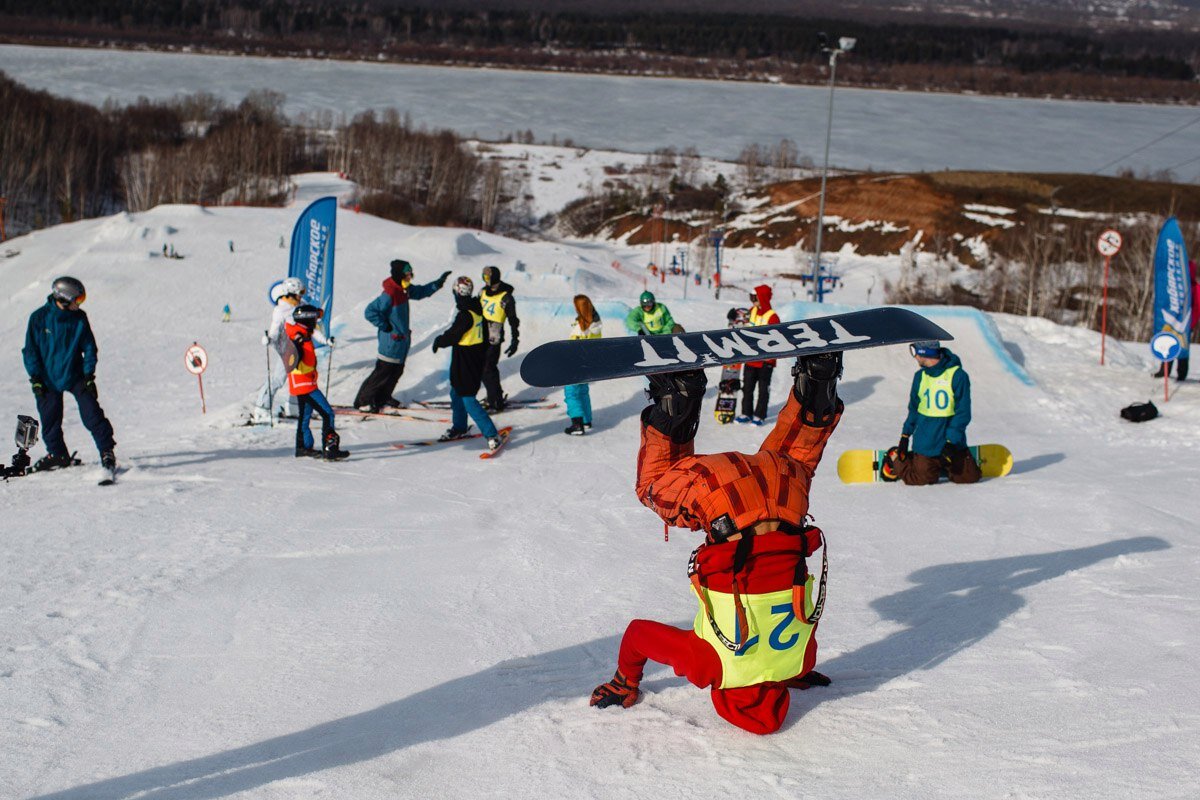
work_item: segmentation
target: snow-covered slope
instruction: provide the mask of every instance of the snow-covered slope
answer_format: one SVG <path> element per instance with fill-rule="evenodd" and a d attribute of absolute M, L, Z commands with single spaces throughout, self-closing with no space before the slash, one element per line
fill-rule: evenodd
<path fill-rule="evenodd" d="M 562 409 L 504 414 L 515 438 L 498 460 L 478 460 L 479 441 L 398 451 L 389 444 L 438 433 L 441 423 L 348 421 L 341 426 L 350 461 L 334 465 L 292 458 L 293 427 L 238 427 L 265 369 L 266 286 L 283 272 L 294 210 L 173 207 L 56 227 L 5 243 L 17 255 L 0 261 L 0 425 L 34 409 L 19 358 L 26 320 L 58 273 L 82 278 L 101 353 L 98 384 L 128 470 L 115 488 L 97 488 L 89 468 L 27 477 L 0 487 L 0 640 L 0 796 L 69 798 L 722 797 L 1192 797 L 1200 750 L 1200 680 L 1195 669 L 1200 568 L 1193 503 L 1200 480 L 1200 388 L 1185 382 L 1152 424 L 1122 424 L 1116 410 L 1132 400 L 1162 397 L 1140 345 L 1109 344 L 1109 366 L 1099 367 L 1096 335 L 1023 318 L 987 318 L 963 309 L 928 309 L 952 334 L 973 380 L 972 442 L 1004 442 L 1017 456 L 1011 476 L 973 486 L 841 486 L 832 459 L 843 449 L 893 443 L 900 430 L 913 363 L 900 348 L 853 353 L 841 389 L 849 407 L 813 489 L 813 513 L 828 535 L 833 565 L 817 666 L 835 679 L 831 688 L 794 694 L 790 723 L 776 736 L 756 739 L 721 722 L 703 693 L 660 667 L 647 673 L 645 700 L 626 712 L 587 708 L 589 690 L 612 674 L 620 632 L 634 616 L 687 624 L 694 610 L 684 572 L 696 536 L 676 530 L 664 544 L 661 523 L 632 496 L 641 382 L 595 384 L 596 429 L 585 438 L 565 437 Z M 641 290 L 640 254 L 614 245 L 516 242 L 472 231 L 412 228 L 345 212 L 339 217 L 332 400 L 347 403 L 373 363 L 373 331 L 360 315 L 395 256 L 410 259 L 420 281 L 498 263 L 520 297 L 523 350 L 567 332 L 570 295 L 585 290 L 616 313 Z M 452 308 L 448 290 L 412 305 L 415 349 L 397 394 L 419 399 L 444 395 L 446 354 L 427 350 Z M 689 298 L 675 279 L 656 288 L 687 328 L 719 327 L 730 302 Z M 764 430 L 716 426 L 706 415 L 697 443 L 700 450 L 756 449 Z M 209 349 L 206 416 L 181 356 L 194 340 Z M 91 464 L 96 456 L 68 401 L 67 441 Z M 502 363 L 510 395 L 538 396 L 515 377 L 520 355 Z M 777 409 L 789 382 L 780 368 L 772 392 Z M 784 286 L 776 284 L 782 311 L 799 315 Z M 619 318 L 606 315 L 607 334 L 620 333 Z M 161 258 L 164 242 L 187 258 Z"/>

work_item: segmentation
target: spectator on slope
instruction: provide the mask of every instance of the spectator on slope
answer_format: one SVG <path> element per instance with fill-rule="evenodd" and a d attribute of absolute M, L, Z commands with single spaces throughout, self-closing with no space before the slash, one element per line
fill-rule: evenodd
<path fill-rule="evenodd" d="M 452 425 L 438 440 L 445 441 L 468 437 L 468 414 L 486 438 L 489 450 L 497 450 L 502 443 L 495 425 L 475 397 L 481 385 L 486 353 L 486 338 L 483 313 L 479 299 L 473 296 L 473 283 L 470 278 L 463 276 L 457 279 L 453 287 L 457 313 L 450 327 L 434 340 L 432 348 L 434 352 L 441 348 L 452 347 L 449 375 Z"/>
<path fill-rule="evenodd" d="M 675 322 L 666 306 L 657 302 L 653 293 L 644 290 L 639 299 L 639 306 L 630 311 L 625 322 L 626 329 L 632 334 L 643 335 L 657 335 L 672 332 Z"/>
<path fill-rule="evenodd" d="M 902 480 L 906 485 L 925 485 L 937 483 L 943 470 L 954 483 L 975 483 L 981 478 L 981 470 L 968 449 L 965 431 L 971 420 L 971 403 L 970 380 L 958 357 L 935 341 L 910 344 L 910 351 L 920 368 L 914 375 L 910 392 L 909 410 L 898 446 L 889 451 L 889 456 L 881 471 L 885 478 Z"/>
<path fill-rule="evenodd" d="M 773 733 L 783 725 L 789 706 L 789 689 L 828 685 L 830 680 L 813 669 L 816 653 L 815 629 L 823 604 L 824 572 L 815 602 L 805 559 L 825 541 L 820 530 L 807 524 L 810 481 L 844 409 L 835 388 L 842 369 L 840 352 L 799 358 L 792 392 L 773 429 L 756 454 L 694 455 L 694 441 L 707 382 L 703 369 L 650 376 L 652 404 L 643 411 L 636 488 L 639 499 L 669 524 L 707 532 L 704 543 L 693 552 L 688 572 L 699 606 L 692 631 L 642 619 L 631 621 L 621 640 L 615 677 L 592 692 L 590 705 L 631 707 L 639 698 L 639 684 L 648 659 L 668 665 L 699 688 L 711 687 L 711 700 L 718 714 L 736 726 L 757 734 Z"/>
<path fill-rule="evenodd" d="M 742 375 L 742 415 L 735 419 L 736 423 L 763 425 L 766 419 L 769 402 L 770 381 L 777 361 L 772 359 L 763 361 L 749 362 L 744 365 Z M 771 305 L 772 291 L 768 285 L 759 285 L 749 297 L 753 305 L 750 310 L 748 324 L 752 326 L 775 324 L 781 321 Z M 757 403 L 754 397 L 757 390 Z"/>
<path fill-rule="evenodd" d="M 263 339 L 263 344 L 274 350 L 279 357 L 280 340 L 284 335 L 284 325 L 291 321 L 292 314 L 301 301 L 306 291 L 304 283 L 296 277 L 289 277 L 274 285 L 271 290 L 271 297 L 274 303 L 271 321 Z M 261 389 L 255 411 L 256 420 L 269 421 L 274 413 L 273 403 L 275 395 L 283 386 L 287 379 L 287 366 L 276 371 L 271 370 L 270 365 L 273 360 L 268 354 L 268 376 Z M 291 408 L 280 408 L 280 417 L 290 410 L 293 415 L 297 413 L 297 408 L 293 404 Z"/>
<path fill-rule="evenodd" d="M 588 384 L 575 384 L 564 387 L 564 394 L 568 416 L 571 420 L 571 426 L 563 431 L 569 435 L 584 435 L 587 429 L 592 428 L 592 411 Z M 574 304 L 577 314 L 569 336 L 570 340 L 585 339 L 597 339 L 602 337 L 602 324 L 592 302 L 588 296 L 581 294 L 574 297 Z"/>
<path fill-rule="evenodd" d="M 51 470 L 79 463 L 66 446 L 62 430 L 63 394 L 68 391 L 74 396 L 84 425 L 92 435 L 105 470 L 116 470 L 114 432 L 99 403 L 95 376 L 98 358 L 98 349 L 87 315 L 79 307 L 86 299 L 86 290 L 80 280 L 65 276 L 55 280 L 45 303 L 30 315 L 22 354 L 38 410 L 47 454 L 34 465 L 34 471 Z"/>
<path fill-rule="evenodd" d="M 408 301 L 428 298 L 442 288 L 450 272 L 445 270 L 435 281 L 421 285 L 413 285 L 413 268 L 408 261 L 397 259 L 390 262 L 390 277 L 383 281 L 381 294 L 364 309 L 364 317 L 378 329 L 376 362 L 373 370 L 360 387 L 353 404 L 360 411 L 377 412 L 385 407 L 397 405 L 392 395 L 396 385 L 403 372 L 411 341 Z"/>
<path fill-rule="evenodd" d="M 1191 298 L 1190 339 L 1196 339 L 1198 330 L 1200 326 L 1200 277 L 1197 273 L 1197 266 L 1195 260 L 1189 260 L 1189 272 L 1191 283 Z M 1176 378 L 1179 383 L 1186 380 L 1189 370 L 1190 346 L 1181 353 L 1177 359 Z M 1157 379 L 1171 374 L 1172 362 L 1160 362 L 1158 369 L 1153 375 Z"/>
<path fill-rule="evenodd" d="M 335 432 L 334 412 L 319 388 L 319 380 L 313 337 L 317 324 L 323 315 L 323 310 L 305 303 L 294 310 L 291 321 L 285 323 L 285 335 L 295 348 L 295 361 L 288 375 L 289 393 L 297 398 L 299 409 L 295 457 L 322 457 L 327 460 L 342 460 L 351 454 L 340 449 L 340 436 Z M 320 450 L 314 448 L 314 442 L 309 423 L 314 409 L 322 418 L 322 446 Z"/>
<path fill-rule="evenodd" d="M 482 273 L 483 287 L 480 293 L 480 301 L 485 319 L 487 349 L 482 380 L 486 393 L 485 408 L 494 414 L 504 410 L 506 398 L 502 390 L 498 365 L 505 334 L 504 325 L 506 319 L 512 331 L 512 340 L 504 355 L 511 358 L 518 348 L 520 322 L 517 316 L 512 286 L 500 280 L 500 270 L 494 266 L 484 266 Z"/>

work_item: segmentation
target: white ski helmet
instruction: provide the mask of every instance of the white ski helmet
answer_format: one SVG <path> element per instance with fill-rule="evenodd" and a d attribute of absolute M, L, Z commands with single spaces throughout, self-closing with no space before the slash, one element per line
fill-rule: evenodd
<path fill-rule="evenodd" d="M 458 296 L 468 297 L 473 294 L 473 282 L 468 276 L 461 276 L 457 278 L 453 287 L 454 294 Z"/>
<path fill-rule="evenodd" d="M 292 295 L 298 297 L 303 296 L 306 292 L 306 288 L 304 282 L 295 277 L 287 277 L 281 283 L 282 295 Z"/>

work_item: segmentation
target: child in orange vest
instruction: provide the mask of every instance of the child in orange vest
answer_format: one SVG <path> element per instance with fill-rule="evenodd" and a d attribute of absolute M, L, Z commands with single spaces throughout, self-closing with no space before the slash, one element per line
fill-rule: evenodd
<path fill-rule="evenodd" d="M 322 457 L 327 460 L 340 460 L 348 457 L 351 453 L 340 449 L 340 438 L 334 428 L 334 412 L 318 387 L 317 361 L 312 336 L 317 323 L 323 315 L 322 309 L 304 303 L 296 308 L 292 316 L 292 321 L 285 324 L 285 335 L 295 347 L 296 359 L 288 376 L 289 393 L 298 399 L 299 413 L 295 457 Z M 322 418 L 322 450 L 315 449 L 313 436 L 309 426 L 311 415 L 315 409 Z"/>
<path fill-rule="evenodd" d="M 637 495 L 668 524 L 708 532 L 704 543 L 693 553 L 688 573 L 700 607 L 692 631 L 641 618 L 630 623 L 622 639 L 614 679 L 595 688 L 590 705 L 631 707 L 639 698 L 639 685 L 647 660 L 663 663 L 700 688 L 710 687 L 716 713 L 736 726 L 757 734 L 773 733 L 783 725 L 789 706 L 789 689 L 828 685 L 829 679 L 813 670 L 816 653 L 815 629 L 824 603 L 824 568 L 818 583 L 807 572 L 806 558 L 825 543 L 821 530 L 807 524 L 809 487 L 816 467 L 844 409 L 835 388 L 842 369 L 840 352 L 799 358 L 794 388 L 773 429 L 757 453 L 694 454 L 694 440 L 706 386 L 703 369 L 651 376 L 652 405 L 642 412 L 642 440 L 638 458 Z"/>

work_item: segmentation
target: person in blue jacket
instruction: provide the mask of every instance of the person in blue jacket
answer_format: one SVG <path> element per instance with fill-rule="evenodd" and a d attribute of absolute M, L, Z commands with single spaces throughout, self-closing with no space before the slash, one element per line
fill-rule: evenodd
<path fill-rule="evenodd" d="M 95 376 L 99 352 L 87 315 L 79 307 L 86 299 L 85 287 L 78 279 L 65 276 L 55 280 L 46 303 L 31 314 L 28 324 L 23 357 L 41 421 L 43 437 L 48 453 L 34 465 L 35 472 L 78 464 L 66 446 L 62 432 L 63 394 L 68 391 L 74 396 L 84 425 L 90 432 L 99 451 L 102 465 L 111 471 L 116 468 L 114 435 L 112 426 L 99 404 Z"/>
<path fill-rule="evenodd" d="M 403 372 L 410 345 L 409 299 L 418 300 L 430 297 L 442 287 L 451 272 L 445 270 L 437 280 L 421 285 L 413 285 L 413 269 L 410 263 L 397 258 L 390 263 L 390 278 L 383 280 L 381 295 L 366 307 L 364 317 L 378 329 L 378 349 L 375 367 L 358 391 L 353 405 L 360 410 L 376 413 L 384 407 L 397 405 L 391 394 Z"/>
<path fill-rule="evenodd" d="M 970 380 L 958 356 L 935 341 L 924 341 L 910 345 L 910 351 L 920 368 L 914 376 L 910 392 L 909 409 L 898 446 L 892 449 L 882 471 L 885 478 L 902 480 L 906 485 L 926 485 L 938 482 L 943 470 L 954 483 L 975 483 L 981 478 L 980 468 L 968 450 L 966 429 L 971 420 Z"/>

